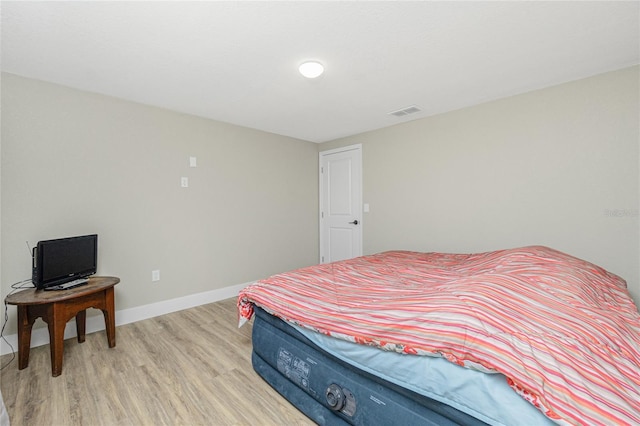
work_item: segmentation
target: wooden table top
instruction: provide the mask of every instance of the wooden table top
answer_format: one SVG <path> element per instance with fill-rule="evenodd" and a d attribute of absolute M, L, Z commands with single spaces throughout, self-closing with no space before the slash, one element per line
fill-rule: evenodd
<path fill-rule="evenodd" d="M 90 277 L 88 283 L 80 286 L 64 290 L 51 290 L 53 291 L 38 290 L 34 288 L 28 289 L 8 295 L 5 299 L 5 303 L 13 305 L 31 305 L 44 304 L 62 301 L 86 295 L 92 294 L 111 287 L 112 287 L 121 281 L 116 277 L 107 277 L 96 276 Z"/>

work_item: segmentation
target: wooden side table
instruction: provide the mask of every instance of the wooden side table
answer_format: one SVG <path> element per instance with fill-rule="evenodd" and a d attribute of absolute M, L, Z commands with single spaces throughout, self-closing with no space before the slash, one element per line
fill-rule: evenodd
<path fill-rule="evenodd" d="M 28 366 L 32 328 L 36 319 L 40 317 L 47 323 L 49 332 L 52 376 L 59 376 L 62 371 L 64 332 L 66 324 L 72 317 L 76 317 L 77 338 L 79 343 L 85 342 L 86 316 L 86 308 L 94 308 L 102 310 L 104 315 L 108 345 L 111 348 L 115 347 L 115 319 L 114 286 L 121 280 L 116 277 L 91 277 L 87 284 L 67 290 L 49 291 L 30 289 L 9 295 L 5 300 L 6 304 L 16 305 L 18 310 L 18 369 L 23 369 Z"/>

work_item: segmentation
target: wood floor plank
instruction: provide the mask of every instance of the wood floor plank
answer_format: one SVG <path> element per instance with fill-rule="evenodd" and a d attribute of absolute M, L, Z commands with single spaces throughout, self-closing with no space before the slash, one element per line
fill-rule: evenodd
<path fill-rule="evenodd" d="M 54 425 L 239 425 L 294 425 L 305 426 L 314 424 L 261 379 L 251 368 L 251 324 L 238 329 L 234 298 L 118 327 L 116 331 L 116 347 L 109 350 L 104 332 L 89 334 L 81 345 L 74 339 L 65 340 L 63 370 L 60 376 L 52 378 L 48 345 L 32 349 L 28 368 L 17 370 L 17 359 L 0 372 L 0 388 L 13 426 Z M 5 355 L 0 360 L 3 365 L 10 360 L 11 355 Z"/>

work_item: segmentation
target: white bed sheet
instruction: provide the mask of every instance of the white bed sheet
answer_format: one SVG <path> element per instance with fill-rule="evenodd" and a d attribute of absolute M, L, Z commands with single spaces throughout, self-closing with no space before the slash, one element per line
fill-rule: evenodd
<path fill-rule="evenodd" d="M 9 416 L 4 403 L 1 392 L 0 393 L 0 426 L 10 426 L 10 423 Z"/>

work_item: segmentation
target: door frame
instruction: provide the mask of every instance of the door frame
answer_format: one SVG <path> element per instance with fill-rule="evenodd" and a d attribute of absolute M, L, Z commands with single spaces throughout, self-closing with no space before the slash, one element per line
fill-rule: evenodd
<path fill-rule="evenodd" d="M 324 222 L 323 218 L 324 202 L 323 164 L 323 158 L 325 155 L 329 155 L 347 151 L 359 151 L 359 157 L 360 161 L 359 174 L 358 178 L 360 182 L 360 190 L 358 196 L 361 204 L 358 206 L 360 231 L 360 242 L 359 242 L 361 254 L 364 252 L 363 243 L 364 226 L 363 213 L 363 186 L 362 177 L 363 173 L 362 160 L 362 144 L 356 144 L 319 152 L 319 165 L 318 169 L 319 183 L 319 210 L 318 214 L 319 222 L 319 262 L 320 264 L 324 263 L 324 237 L 323 226 Z"/>

